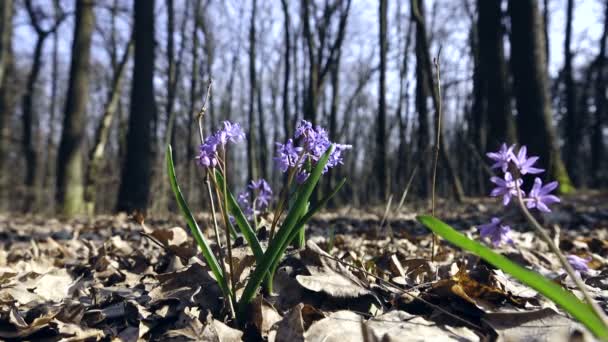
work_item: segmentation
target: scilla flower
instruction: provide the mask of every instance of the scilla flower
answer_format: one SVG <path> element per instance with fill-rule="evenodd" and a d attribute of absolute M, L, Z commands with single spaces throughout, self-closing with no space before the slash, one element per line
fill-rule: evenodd
<path fill-rule="evenodd" d="M 492 244 L 496 247 L 503 243 L 511 243 L 513 242 L 509 235 L 511 228 L 507 225 L 501 224 L 501 220 L 499 218 L 493 217 L 490 223 L 478 226 L 481 238 L 490 238 Z"/>

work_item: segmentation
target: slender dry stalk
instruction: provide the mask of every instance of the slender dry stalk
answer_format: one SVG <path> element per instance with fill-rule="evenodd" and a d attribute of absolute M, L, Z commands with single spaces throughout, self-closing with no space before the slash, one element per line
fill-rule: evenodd
<path fill-rule="evenodd" d="M 209 171 L 207 171 L 205 177 L 205 182 L 210 203 L 213 224 L 216 243 L 217 244 L 220 258 L 220 266 L 224 275 L 224 279 L 226 279 L 225 275 L 227 274 L 224 262 L 225 259 L 220 238 L 218 225 L 215 206 L 211 186 Z M 203 120 L 207 110 L 207 104 L 211 94 L 211 90 L 213 81 L 210 79 L 207 89 L 206 97 L 204 99 L 202 107 L 197 116 L 197 120 L 199 131 L 199 135 L 202 145 L 205 141 L 203 128 L 204 124 Z M 234 292 L 234 284 L 232 276 L 232 265 L 230 237 L 227 231 L 227 247 L 229 258 L 228 262 L 230 267 L 230 289 Z M 226 298 L 232 318 L 235 319 L 236 315 L 232 298 Z M 228 284 L 226 284 L 227 288 Z"/>
<path fill-rule="evenodd" d="M 436 76 L 437 100 L 438 104 L 437 109 L 437 118 L 436 139 L 434 149 L 435 153 L 433 163 L 431 205 L 431 215 L 435 216 L 436 181 L 437 173 L 437 169 L 439 154 L 441 133 L 442 113 L 441 83 L 440 78 L 440 69 L 438 61 L 441 53 L 441 47 L 440 45 L 437 57 L 433 61 L 436 71 Z M 435 254 L 435 246 L 437 243 L 437 235 L 433 233 L 432 237 L 431 252 L 431 261 L 434 262 Z"/>

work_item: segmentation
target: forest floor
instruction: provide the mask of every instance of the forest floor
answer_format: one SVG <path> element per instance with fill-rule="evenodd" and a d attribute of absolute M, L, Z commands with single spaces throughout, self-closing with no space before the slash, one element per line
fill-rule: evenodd
<path fill-rule="evenodd" d="M 564 341 L 577 337 L 590 338 L 590 334 L 548 300 L 473 256 L 442 242 L 434 262 L 430 262 L 431 234 L 414 219 L 426 204 L 414 203 L 397 213 L 390 213 L 385 224 L 381 226 L 384 209 L 364 211 L 346 208 L 322 213 L 310 222 L 306 233 L 310 237 L 305 250 L 288 252 L 276 275 L 274 293 L 259 295 L 250 307 L 250 320 L 240 325 L 229 319 L 218 288 L 201 259 L 180 217 L 148 218 L 143 226 L 125 215 L 97 217 L 64 221 L 45 217 L 0 215 L 0 339 L 55 340 L 184 340 L 229 341 L 266 339 L 272 341 L 322 341 L 493 340 L 499 337 L 509 340 Z M 592 258 L 590 271 L 582 275 L 591 293 L 604 309 L 608 309 L 608 194 L 586 193 L 566 198 L 552 212 L 538 217 L 566 253 Z M 509 212 L 514 244 L 499 248 L 499 252 L 571 289 L 575 288 L 545 243 L 536 238 L 516 212 Z M 437 216 L 473 238 L 479 236 L 475 225 L 487 223 L 492 216 L 506 213 L 494 200 L 468 199 L 464 204 L 439 201 Z M 233 254 L 237 287 L 242 287 L 251 269 L 253 258 L 247 246 L 237 246 Z M 198 224 L 209 227 L 207 217 L 201 216 Z"/>

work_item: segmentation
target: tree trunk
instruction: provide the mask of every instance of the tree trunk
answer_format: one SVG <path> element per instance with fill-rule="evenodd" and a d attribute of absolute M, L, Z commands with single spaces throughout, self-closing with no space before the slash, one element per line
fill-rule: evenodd
<path fill-rule="evenodd" d="M 196 107 L 198 90 L 199 78 L 198 80 L 199 73 L 198 69 L 199 65 L 198 57 L 199 57 L 198 51 L 199 47 L 198 31 L 200 27 L 200 21 L 203 19 L 199 16 L 200 12 L 200 6 L 201 0 L 196 0 L 194 11 L 194 23 L 192 33 L 192 38 L 191 53 L 192 57 L 190 86 L 189 93 L 188 118 L 186 152 L 187 160 L 191 160 L 195 155 L 196 138 L 194 133 L 195 117 L 198 112 Z M 186 177 L 188 186 L 191 190 L 195 188 L 195 180 L 193 175 L 195 171 L 195 166 L 191 163 L 186 164 Z M 186 194 L 189 203 L 192 203 L 193 196 L 193 192 L 191 191 Z"/>
<path fill-rule="evenodd" d="M 256 157 L 257 157 L 255 146 L 257 141 L 255 131 L 255 92 L 257 84 L 256 79 L 256 70 L 255 66 L 256 62 L 255 39 L 256 35 L 255 18 L 256 20 L 257 0 L 252 0 L 252 11 L 250 20 L 249 41 L 249 80 L 250 84 L 249 95 L 249 117 L 248 115 L 249 124 L 247 140 L 247 147 L 248 151 L 247 156 L 248 160 L 248 181 L 250 180 L 257 179 L 258 173 Z"/>
<path fill-rule="evenodd" d="M 604 166 L 605 150 L 603 136 L 604 119 L 606 115 L 607 102 L 606 97 L 606 81 L 605 72 L 606 46 L 608 38 L 608 0 L 605 5 L 604 24 L 603 32 L 600 43 L 600 50 L 597 59 L 597 69 L 594 87 L 595 99 L 594 123 L 591 135 L 591 168 L 592 172 L 591 176 L 594 186 L 601 186 L 605 173 Z"/>
<path fill-rule="evenodd" d="M 441 116 L 441 99 L 438 91 L 439 85 L 433 87 L 433 82 L 432 78 L 433 74 L 429 46 L 426 36 L 426 32 L 422 0 L 412 0 L 412 10 L 414 19 L 417 24 L 417 46 L 420 39 L 420 53 L 423 60 L 422 66 L 426 69 L 421 71 L 426 74 L 428 87 L 430 91 L 435 111 L 435 122 L 437 123 Z M 445 139 L 440 139 L 438 147 L 443 165 L 451 182 L 452 189 L 456 200 L 459 202 L 464 198 L 464 192 L 459 178 L 448 154 L 445 144 Z M 442 134 L 442 131 L 437 131 L 436 134 Z M 424 154 L 420 156 L 424 159 Z"/>
<path fill-rule="evenodd" d="M 399 182 L 399 188 L 401 189 L 406 183 L 406 169 L 409 164 L 408 161 L 407 134 L 409 123 L 409 82 L 407 78 L 409 71 L 409 57 L 411 42 L 413 25 L 411 20 L 408 20 L 405 35 L 405 43 L 404 48 L 400 57 L 401 61 L 399 72 L 399 94 L 397 108 L 395 114 L 398 119 L 399 125 L 399 139 L 398 158 L 395 176 Z M 405 118 L 403 112 L 405 112 Z"/>
<path fill-rule="evenodd" d="M 100 173 L 104 163 L 104 152 L 108 140 L 111 127 L 119 101 L 122 87 L 122 82 L 127 64 L 133 49 L 133 40 L 131 38 L 121 60 L 114 73 L 112 85 L 108 95 L 108 101 L 105 107 L 104 113 L 96 130 L 95 139 L 93 146 L 89 152 L 89 163 L 86 170 L 85 177 L 85 189 L 84 198 L 86 206 L 86 210 L 89 215 L 95 214 L 96 194 L 96 190 Z"/>
<path fill-rule="evenodd" d="M 317 122 L 317 111 L 320 93 L 322 92 L 324 82 L 329 71 L 331 63 L 337 53 L 341 48 L 345 33 L 348 18 L 350 10 L 351 0 L 347 0 L 345 4 L 341 1 L 337 1 L 332 3 L 326 2 L 324 8 L 321 22 L 316 25 L 317 30 L 312 30 L 310 21 L 312 17 L 310 0 L 301 0 L 304 39 L 309 61 L 309 71 L 307 85 L 304 100 L 304 119 L 308 120 L 315 126 Z M 331 42 L 326 41 L 331 25 L 331 19 L 338 8 L 341 8 L 338 21 L 338 29 L 335 39 Z M 319 38 L 319 44 L 317 47 L 317 35 Z"/>
<path fill-rule="evenodd" d="M 380 0 L 379 5 L 379 35 L 380 57 L 380 72 L 378 93 L 379 91 L 378 113 L 376 127 L 376 156 L 375 177 L 378 183 L 379 196 L 381 200 L 385 200 L 389 191 L 390 182 L 387 172 L 387 155 L 386 151 L 387 147 L 386 140 L 387 140 L 386 131 L 386 75 L 387 35 L 387 19 L 388 5 L 386 0 Z"/>
<path fill-rule="evenodd" d="M 34 105 L 35 92 L 39 74 L 42 67 L 42 55 L 45 42 L 49 35 L 55 31 L 63 19 L 60 15 L 53 26 L 47 30 L 42 28 L 40 24 L 39 19 L 34 11 L 31 0 L 26 0 L 25 5 L 32 27 L 36 33 L 36 41 L 35 45 L 32 65 L 26 81 L 26 90 L 22 99 L 22 128 L 23 132 L 22 143 L 22 147 L 26 166 L 24 183 L 25 187 L 25 191 L 23 211 L 28 213 L 36 202 L 36 195 L 40 193 L 36 184 L 38 169 L 38 152 L 35 146 L 41 145 L 34 142 L 34 132 L 39 120 L 37 113 L 35 112 Z"/>
<path fill-rule="evenodd" d="M 5 0 L 0 3 L 0 100 L 0 204 L 0 210 L 5 210 L 9 208 L 4 207 L 8 202 L 7 198 L 9 181 L 8 172 L 6 172 L 4 167 L 7 162 L 7 157 L 9 146 L 10 119 L 12 112 L 10 85 L 11 72 L 13 61 L 12 50 L 13 0 Z"/>
<path fill-rule="evenodd" d="M 282 104 L 283 108 L 283 118 L 285 141 L 291 137 L 292 131 L 290 119 L 290 108 L 289 104 L 292 100 L 289 96 L 290 66 L 291 62 L 290 58 L 291 44 L 290 32 L 291 20 L 287 0 L 281 0 L 284 17 L 284 31 L 285 39 L 284 46 L 285 44 L 284 59 L 285 67 L 284 71 L 283 88 L 283 100 Z"/>
<path fill-rule="evenodd" d="M 35 197 L 35 185 L 37 166 L 37 153 L 34 142 L 34 131 L 37 124 L 37 118 L 33 108 L 33 103 L 35 88 L 41 66 L 41 60 L 44 43 L 47 34 L 38 35 L 35 46 L 32 66 L 26 82 L 26 90 L 22 99 L 22 128 L 23 132 L 22 143 L 22 147 L 26 166 L 24 183 L 25 187 L 25 191 L 23 211 L 27 212 L 32 209 Z"/>
<path fill-rule="evenodd" d="M 267 166 L 268 168 L 267 159 L 267 139 L 265 127 L 264 122 L 263 107 L 262 100 L 262 84 L 261 80 L 258 80 L 257 93 L 257 100 L 258 122 L 258 127 L 259 143 L 258 147 L 259 161 L 259 171 L 260 177 L 264 179 L 268 179 L 267 175 Z M 260 78 L 262 79 L 262 74 L 260 74 Z"/>
<path fill-rule="evenodd" d="M 565 140 L 564 153 L 566 165 L 569 174 L 572 175 L 572 179 L 575 184 L 578 184 L 578 175 L 580 174 L 578 165 L 579 160 L 579 147 L 581 144 L 581 136 L 582 118 L 576 107 L 576 100 L 577 96 L 574 81 L 572 67 L 572 61 L 573 55 L 571 49 L 572 26 L 574 7 L 574 0 L 567 0 L 566 21 L 566 28 L 564 46 L 564 67 L 562 72 L 565 89 L 566 111 L 565 118 L 566 122 L 565 131 Z"/>
<path fill-rule="evenodd" d="M 83 212 L 83 142 L 85 133 L 86 107 L 88 99 L 91 40 L 94 27 L 94 14 L 92 1 L 78 1 L 76 7 L 76 20 L 74 30 L 74 39 L 72 47 L 72 59 L 70 69 L 70 74 L 61 140 L 58 153 L 57 170 L 57 200 L 60 210 L 64 215 L 72 216 Z"/>
<path fill-rule="evenodd" d="M 117 205 L 117 210 L 122 211 L 145 210 L 148 204 L 153 161 L 153 147 L 152 124 L 156 114 L 156 107 L 154 93 L 154 7 L 154 0 L 135 0 L 134 9 L 135 44 L 133 75 L 128 133 L 127 134 L 127 148 L 125 160 L 123 164 L 120 188 Z"/>
<path fill-rule="evenodd" d="M 166 0 L 167 10 L 167 38 L 166 55 L 168 66 L 167 77 L 168 75 L 167 86 L 167 97 L 165 107 L 166 126 L 168 131 L 166 134 L 169 138 L 170 144 L 175 145 L 175 130 L 173 112 L 173 107 L 174 107 L 177 82 L 174 40 L 175 22 L 174 0 Z M 185 39 L 182 35 L 182 41 Z"/>
<path fill-rule="evenodd" d="M 429 87 L 430 82 L 429 77 L 424 70 L 426 70 L 424 53 L 426 37 L 424 30 L 424 23 L 420 21 L 425 18 L 423 17 L 416 21 L 416 39 L 415 44 L 416 66 L 416 79 L 415 102 L 416 111 L 418 115 L 418 123 L 417 142 L 416 142 L 420 165 L 418 174 L 419 176 L 419 192 L 420 196 L 427 196 L 430 192 L 430 166 L 428 162 L 431 155 L 427 153 L 429 144 L 431 143 L 430 136 L 429 114 L 428 113 L 427 101 L 430 92 Z M 411 0 L 412 18 L 416 18 L 415 9 L 419 7 L 422 8 L 422 0 Z"/>
<path fill-rule="evenodd" d="M 487 150 L 496 150 L 504 142 L 511 144 L 516 141 L 515 127 L 511 112 L 508 90 L 508 83 L 507 68 L 504 57 L 503 30 L 501 23 L 502 14 L 500 0 L 478 0 L 478 25 L 477 29 L 479 49 L 479 75 L 480 81 L 477 85 L 481 88 L 479 92 L 480 99 L 476 99 L 481 105 L 473 110 L 481 110 L 479 119 L 487 122 L 487 136 L 482 138 L 485 143 L 477 146 L 482 154 Z"/>
<path fill-rule="evenodd" d="M 549 49 L 550 45 L 549 28 L 550 22 L 549 18 L 550 14 L 549 7 L 549 0 L 543 0 L 543 33 L 545 41 L 545 49 L 546 63 L 547 67 L 549 65 L 550 51 Z"/>
<path fill-rule="evenodd" d="M 560 155 L 554 126 L 552 120 L 552 112 L 549 97 L 545 50 L 542 26 L 542 20 L 539 13 L 537 0 L 510 0 L 508 8 L 511 19 L 511 59 L 518 114 L 516 118 L 519 140 L 523 144 L 527 145 L 530 153 L 540 156 L 540 163 L 547 167 L 549 178 L 558 180 L 560 184 L 560 191 L 564 193 L 572 191 L 573 187 Z"/>

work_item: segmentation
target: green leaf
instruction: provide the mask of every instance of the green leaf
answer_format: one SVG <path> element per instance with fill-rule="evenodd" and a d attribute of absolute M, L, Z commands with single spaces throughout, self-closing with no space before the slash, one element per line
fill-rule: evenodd
<path fill-rule="evenodd" d="M 345 183 L 347 178 L 343 178 L 337 186 L 324 198 L 320 201 L 301 218 L 299 220 L 296 224 L 288 239 L 288 241 L 281 249 L 278 255 L 280 256 L 284 254 L 288 246 L 299 234 L 309 219 L 328 203 L 331 198 L 335 196 Z M 266 285 L 270 292 L 272 292 L 272 281 L 275 272 L 281 258 L 274 259 L 274 261 L 270 269 L 270 275 L 267 281 L 267 285 Z"/>
<path fill-rule="evenodd" d="M 571 293 L 567 291 L 557 284 L 549 280 L 537 273 L 522 267 L 478 242 L 468 238 L 437 218 L 426 215 L 417 216 L 418 221 L 439 235 L 458 247 L 473 253 L 483 259 L 490 264 L 508 273 L 518 280 L 534 289 L 560 306 L 566 311 L 582 323 L 600 339 L 608 339 L 608 329 L 588 304 L 583 302 Z"/>
<path fill-rule="evenodd" d="M 177 202 L 190 230 L 194 237 L 205 259 L 216 279 L 224 295 L 231 298 L 232 295 L 228 288 L 227 284 L 219 264 L 206 240 L 202 234 L 199 227 L 192 214 L 183 196 L 180 188 L 177 182 L 172 155 L 171 145 L 167 145 L 166 154 L 166 162 L 167 170 L 171 186 Z"/>
<path fill-rule="evenodd" d="M 245 239 L 251 248 L 253 252 L 256 259 L 256 263 L 259 264 L 262 258 L 264 253 L 258 240 L 255 231 L 253 230 L 234 197 L 232 193 L 227 189 L 228 196 L 227 198 L 228 206 L 228 210 L 234 217 L 239 228 Z M 216 176 L 219 184 L 223 184 L 224 180 L 221 174 L 216 170 Z M 219 186 L 220 193 L 224 194 L 223 193 L 223 187 Z"/>
<path fill-rule="evenodd" d="M 261 262 L 257 265 L 247 284 L 239 301 L 237 311 L 239 316 L 245 313 L 247 306 L 252 299 L 265 276 L 277 258 L 281 257 L 280 253 L 283 247 L 289 243 L 289 238 L 299 220 L 304 214 L 309 199 L 313 191 L 317 184 L 330 155 L 334 148 L 333 144 L 320 159 L 301 189 L 298 193 L 295 203 L 287 215 L 281 227 L 265 252 Z"/>

